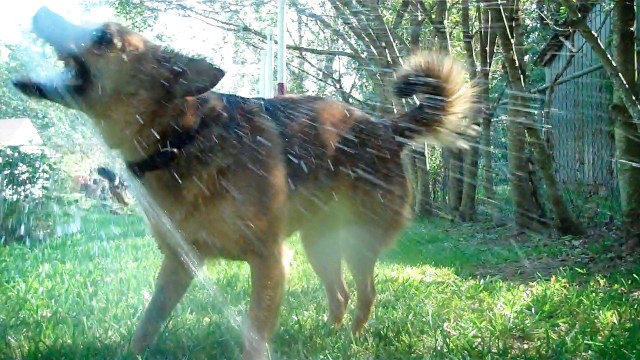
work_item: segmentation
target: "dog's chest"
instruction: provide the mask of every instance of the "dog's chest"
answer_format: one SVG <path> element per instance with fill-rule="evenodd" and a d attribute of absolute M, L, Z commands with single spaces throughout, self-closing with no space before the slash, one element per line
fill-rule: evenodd
<path fill-rule="evenodd" d="M 282 222 L 283 203 L 286 197 L 285 193 L 284 180 L 284 170 L 271 169 L 265 168 L 269 176 L 253 173 L 250 166 L 244 167 L 232 167 L 225 171 L 217 171 L 212 167 L 210 171 L 202 170 L 195 176 L 182 179 L 179 183 L 168 171 L 149 174 L 144 183 L 147 190 L 187 243 L 193 246 L 205 257 L 215 257 L 220 256 L 233 259 L 245 259 L 271 242 L 280 241 L 277 230 Z M 158 239 L 162 247 L 168 244 L 161 244 L 174 239 Z"/>

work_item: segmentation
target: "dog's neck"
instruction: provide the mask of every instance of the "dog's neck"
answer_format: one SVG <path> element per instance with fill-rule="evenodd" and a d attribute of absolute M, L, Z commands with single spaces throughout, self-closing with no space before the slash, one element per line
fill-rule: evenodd
<path fill-rule="evenodd" d="M 116 151 L 125 162 L 143 158 L 154 152 L 159 145 L 160 140 L 159 135 L 169 129 L 171 122 L 177 117 L 172 113 L 176 113 L 177 106 L 168 105 L 162 106 L 160 110 L 149 112 L 131 106 L 131 100 L 127 101 L 122 100 L 123 104 L 117 102 L 109 108 L 99 107 L 90 111 L 85 111 L 91 121 L 105 143 L 109 148 Z"/>
<path fill-rule="evenodd" d="M 182 99 L 171 104 L 159 114 L 151 114 L 140 122 L 146 122 L 139 130 L 127 149 L 120 149 L 129 169 L 136 177 L 141 178 L 145 173 L 168 167 L 176 158 L 182 150 L 193 142 L 198 132 L 204 130 L 201 126 L 211 125 L 210 121 L 202 122 L 201 106 L 196 98 L 191 97 Z"/>
<path fill-rule="evenodd" d="M 144 130 L 134 141 L 136 156 L 124 157 L 129 169 L 137 178 L 142 178 L 146 173 L 171 167 L 178 157 L 190 151 L 189 147 L 198 139 L 202 139 L 204 133 L 209 131 L 213 127 L 217 128 L 223 138 L 233 139 L 238 135 L 237 130 L 239 125 L 247 115 L 247 111 L 265 111 L 265 102 L 261 99 L 248 99 L 233 95 L 209 93 L 198 97 L 188 97 L 174 103 L 164 112 L 154 119 L 153 130 Z M 141 128 L 150 129 L 146 126 Z M 260 109 L 255 109 L 256 105 Z"/>

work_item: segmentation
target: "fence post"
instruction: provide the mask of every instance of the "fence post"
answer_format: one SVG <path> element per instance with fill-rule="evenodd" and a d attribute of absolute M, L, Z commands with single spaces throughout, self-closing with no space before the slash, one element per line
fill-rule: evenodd
<path fill-rule="evenodd" d="M 267 50 L 266 73 L 266 97 L 273 97 L 274 90 L 273 87 L 273 72 L 274 64 L 273 33 L 273 29 L 270 27 L 267 31 Z"/>
<path fill-rule="evenodd" d="M 286 91 L 285 83 L 286 69 L 286 54 L 285 31 L 285 6 L 286 0 L 279 0 L 278 13 L 278 42 L 277 75 L 277 95 L 285 95 Z"/>
<path fill-rule="evenodd" d="M 261 56 L 260 68 L 259 89 L 259 96 L 263 98 L 267 97 L 266 96 L 266 73 L 267 69 L 266 64 L 267 58 L 267 54 L 266 50 L 261 50 L 260 54 Z"/>

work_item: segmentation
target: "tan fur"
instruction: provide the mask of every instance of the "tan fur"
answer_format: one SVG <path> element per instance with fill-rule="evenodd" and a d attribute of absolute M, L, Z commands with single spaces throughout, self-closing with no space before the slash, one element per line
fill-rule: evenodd
<path fill-rule="evenodd" d="M 257 102 L 207 91 L 221 79 L 221 71 L 206 62 L 164 50 L 120 25 L 110 23 L 99 29 L 109 32 L 114 41 L 110 48 L 88 46 L 79 55 L 91 70 L 91 85 L 71 103 L 54 100 L 88 113 L 109 146 L 120 152 L 125 161 L 138 161 L 152 156 L 178 134 L 207 128 L 182 150 L 176 160 L 163 168 L 144 174 L 140 180 L 144 189 L 183 237 L 186 244 L 178 244 L 151 210 L 147 213 L 156 240 L 165 256 L 158 277 L 154 294 L 132 340 L 133 350 L 141 352 L 150 345 L 161 326 L 187 290 L 194 276 L 180 256 L 184 245 L 196 255 L 198 262 L 217 257 L 247 261 L 251 269 L 251 298 L 248 327 L 245 331 L 245 358 L 262 359 L 266 357 L 266 345 L 275 329 L 279 307 L 284 291 L 286 268 L 283 241 L 294 232 L 299 232 L 309 261 L 324 285 L 329 305 L 329 319 L 335 326 L 342 323 L 350 297 L 343 279 L 341 264 L 345 261 L 355 280 L 357 300 L 352 326 L 353 333 L 361 331 L 370 315 L 375 297 L 374 266 L 381 252 L 390 245 L 408 221 L 410 192 L 400 159 L 404 144 L 396 140 L 406 122 L 423 128 L 423 135 L 444 139 L 441 133 L 447 132 L 446 144 L 458 143 L 459 135 L 467 130 L 460 116 L 470 107 L 459 102 L 470 100 L 463 87 L 463 70 L 449 58 L 412 59 L 406 72 L 436 77 L 447 86 L 444 117 L 404 115 L 390 121 L 375 121 L 360 110 L 334 100 L 305 96 L 289 96 Z M 60 99 L 44 84 L 23 81 L 15 84 L 25 93 L 50 99 Z M 33 23 L 54 22 L 60 27 L 71 26 L 42 9 Z"/>
<path fill-rule="evenodd" d="M 335 104 L 330 101 L 327 101 L 319 104 L 316 110 L 319 118 L 319 122 L 322 124 L 319 129 L 320 136 L 327 151 L 331 154 L 335 153 L 336 146 L 342 134 L 344 134 L 353 124 L 354 118 L 349 115 L 347 107 Z"/>
<path fill-rule="evenodd" d="M 429 52 L 422 51 L 413 55 L 406 60 L 403 67 L 397 71 L 396 78 L 402 78 L 408 76 L 424 76 L 421 74 L 439 74 L 438 82 L 444 85 L 441 96 L 446 102 L 440 115 L 444 118 L 440 126 L 433 127 L 425 136 L 426 140 L 443 146 L 458 146 L 464 148 L 468 147 L 459 134 L 475 136 L 479 133 L 479 128 L 473 125 L 467 116 L 473 111 L 478 111 L 477 94 L 478 88 L 471 83 L 467 83 L 462 75 L 466 72 L 462 63 L 449 55 L 435 51 Z M 429 95 L 417 95 L 419 102 L 429 101 Z"/>

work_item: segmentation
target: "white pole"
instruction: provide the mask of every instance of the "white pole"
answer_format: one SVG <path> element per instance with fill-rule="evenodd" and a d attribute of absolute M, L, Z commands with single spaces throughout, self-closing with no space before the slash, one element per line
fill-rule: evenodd
<path fill-rule="evenodd" d="M 267 54 L 266 50 L 261 50 L 260 54 L 261 56 L 260 68 L 259 89 L 259 97 L 266 97 L 266 68 Z"/>
<path fill-rule="evenodd" d="M 273 40 L 273 29 L 269 28 L 267 31 L 267 50 L 266 73 L 266 97 L 273 97 L 273 72 L 274 66 L 273 61 L 274 63 Z"/>
<path fill-rule="evenodd" d="M 286 66 L 286 61 L 285 24 L 285 6 L 286 0 L 279 0 L 278 13 L 278 41 L 277 74 L 277 95 L 284 95 L 286 92 L 285 86 Z"/>

